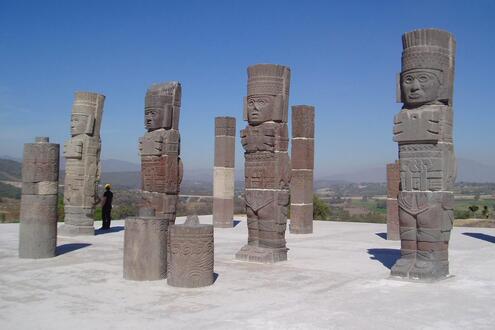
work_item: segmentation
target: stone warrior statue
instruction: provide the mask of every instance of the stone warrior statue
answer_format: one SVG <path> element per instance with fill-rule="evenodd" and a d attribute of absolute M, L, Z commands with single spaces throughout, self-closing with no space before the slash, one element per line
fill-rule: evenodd
<path fill-rule="evenodd" d="M 394 117 L 394 141 L 398 142 L 399 150 L 401 187 L 398 197 L 401 246 L 401 257 L 392 268 L 391 275 L 414 279 L 435 280 L 446 277 L 449 273 L 448 246 L 453 220 L 453 206 L 454 198 L 452 190 L 456 175 L 456 167 L 452 136 L 452 103 L 455 51 L 455 40 L 449 32 L 433 29 L 422 29 L 403 34 L 402 70 L 400 76 L 400 101 L 404 104 L 401 112 Z"/>
<path fill-rule="evenodd" d="M 174 224 L 176 215 L 176 205 L 183 172 L 180 156 L 180 136 L 178 128 L 181 102 L 181 86 L 179 82 L 169 82 L 155 85 L 148 89 L 145 99 L 145 128 L 149 131 L 139 140 L 139 146 L 141 158 L 143 201 L 141 207 L 154 209 L 156 217 L 168 220 L 169 224 Z"/>
<path fill-rule="evenodd" d="M 245 196 L 248 230 L 248 243 L 236 255 L 237 260 L 267 263 L 271 263 L 287 260 L 287 252 L 285 236 L 289 198 L 289 189 L 291 168 L 288 152 L 288 134 L 287 121 L 290 75 L 290 69 L 286 66 L 266 64 L 259 64 L 248 67 L 248 91 L 244 107 L 244 120 L 248 120 L 248 126 L 241 131 L 241 142 L 245 150 Z"/>
<path fill-rule="evenodd" d="M 101 147 L 100 130 L 105 96 L 99 94 L 87 92 L 76 92 L 72 111 L 71 124 L 71 132 L 72 138 L 64 144 L 64 156 L 66 160 L 66 168 L 64 190 L 64 207 L 65 217 L 64 224 L 60 229 L 60 233 L 68 235 L 94 235 L 94 214 L 95 206 L 99 201 L 97 193 L 97 184 L 100 179 L 101 168 L 100 163 L 100 155 Z"/>

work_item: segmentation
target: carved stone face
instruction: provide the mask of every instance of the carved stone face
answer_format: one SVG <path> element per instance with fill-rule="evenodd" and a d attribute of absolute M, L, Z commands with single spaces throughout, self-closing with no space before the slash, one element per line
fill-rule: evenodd
<path fill-rule="evenodd" d="M 274 108 L 274 103 L 275 97 L 272 95 L 254 95 L 247 97 L 247 104 L 248 122 L 253 125 L 258 125 L 264 122 L 271 120 Z"/>
<path fill-rule="evenodd" d="M 440 88 L 441 87 L 440 76 L 441 72 L 436 70 L 420 69 L 415 70 L 411 70 L 401 73 L 401 85 L 402 99 L 407 106 L 412 106 L 416 107 L 433 101 L 438 100 Z"/>
<path fill-rule="evenodd" d="M 72 114 L 71 121 L 71 135 L 73 136 L 81 134 L 85 134 L 88 123 L 89 116 L 81 114 Z"/>
<path fill-rule="evenodd" d="M 153 107 L 147 107 L 145 110 L 145 127 L 148 131 L 152 131 L 161 128 L 163 120 L 163 110 Z"/>

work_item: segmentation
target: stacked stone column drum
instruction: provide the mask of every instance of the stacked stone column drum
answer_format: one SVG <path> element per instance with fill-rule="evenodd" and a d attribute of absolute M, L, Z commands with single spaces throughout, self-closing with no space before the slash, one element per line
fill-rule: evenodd
<path fill-rule="evenodd" d="M 168 220 L 156 217 L 153 209 L 141 209 L 139 218 L 127 218 L 125 221 L 124 246 L 124 278 L 128 280 L 143 281 L 148 281 L 164 279 L 167 275 L 167 248 L 168 226 Z"/>
<path fill-rule="evenodd" d="M 445 278 L 449 273 L 448 247 L 453 220 L 454 196 L 452 190 L 456 175 L 456 166 L 452 135 L 453 118 L 452 101 L 455 54 L 455 40 L 449 32 L 433 29 L 422 29 L 406 33 L 403 37 L 402 69 L 399 82 L 400 100 L 403 104 L 403 109 L 394 118 L 394 141 L 398 142 L 400 169 L 400 191 L 398 196 L 401 250 L 401 257 L 391 269 L 391 275 L 405 278 L 432 281 Z"/>
<path fill-rule="evenodd" d="M 96 93 L 84 92 L 76 92 L 72 110 L 71 125 L 71 139 L 64 144 L 64 156 L 66 160 L 66 165 L 64 189 L 64 210 L 65 216 L 64 223 L 60 228 L 60 233 L 64 235 L 94 235 L 94 213 L 95 207 L 99 200 L 97 192 L 97 185 L 100 179 L 101 170 L 100 157 L 101 145 L 100 132 L 105 96 Z"/>
<path fill-rule="evenodd" d="M 233 227 L 233 222 L 234 201 L 235 159 L 235 145 L 236 123 L 235 118 L 231 117 L 215 117 L 215 149 L 214 172 L 213 201 L 213 222 L 215 227 L 224 228 Z"/>
<path fill-rule="evenodd" d="M 292 143 L 291 158 L 292 162 L 291 193 L 291 210 L 290 232 L 296 234 L 309 234 L 313 232 L 313 181 L 314 159 L 314 107 L 306 105 L 292 106 Z"/>
<path fill-rule="evenodd" d="M 178 287 L 193 288 L 207 286 L 214 283 L 214 225 L 200 224 L 197 216 L 189 216 L 183 225 L 174 225 L 170 226 L 169 244 L 168 269 L 167 283 L 172 286 Z"/>
<path fill-rule="evenodd" d="M 394 163 L 387 164 L 387 203 L 386 201 L 387 209 L 387 240 L 400 240 L 399 227 L 399 213 L 398 198 L 400 183 L 400 171 L 399 162 L 397 161 Z"/>
<path fill-rule="evenodd" d="M 49 143 L 49 137 L 37 137 L 34 143 L 24 144 L 24 151 L 22 169 L 22 190 L 20 214 L 19 243 L 19 258 L 47 258 L 56 256 L 57 227 L 58 215 L 57 216 L 58 196 L 59 156 L 59 144 Z"/>
<path fill-rule="evenodd" d="M 241 131 L 241 142 L 245 150 L 245 197 L 248 231 L 248 242 L 235 256 L 236 260 L 263 263 L 273 263 L 287 260 L 287 252 L 285 236 L 289 199 L 289 189 L 291 172 L 290 159 L 288 153 L 288 136 L 287 119 L 290 76 L 290 69 L 286 66 L 267 64 L 259 64 L 248 67 L 248 87 L 244 110 L 244 120 L 248 121 L 248 126 Z"/>

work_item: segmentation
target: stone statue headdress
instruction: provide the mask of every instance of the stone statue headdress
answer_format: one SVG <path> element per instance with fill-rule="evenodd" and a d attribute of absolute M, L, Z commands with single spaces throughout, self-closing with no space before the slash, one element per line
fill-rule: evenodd
<path fill-rule="evenodd" d="M 402 69 L 401 74 L 413 69 L 423 69 L 438 70 L 441 87 L 438 100 L 448 105 L 452 105 L 455 53 L 456 43 L 452 34 L 448 32 L 436 29 L 419 29 L 404 34 L 402 38 L 403 45 L 402 62 Z M 400 81 L 398 84 L 398 101 L 403 102 L 400 90 Z"/>
<path fill-rule="evenodd" d="M 248 96 L 257 95 L 270 95 L 275 96 L 275 101 L 274 110 L 272 116 L 272 120 L 278 122 L 287 122 L 288 114 L 288 105 L 290 78 L 290 68 L 281 65 L 267 64 L 257 64 L 252 66 L 248 67 L 248 83 L 247 94 Z M 246 100 L 245 98 L 244 113 L 244 120 L 248 120 L 247 111 Z"/>
<path fill-rule="evenodd" d="M 72 110 L 72 114 L 75 115 L 87 116 L 87 122 L 84 134 L 94 135 L 94 132 L 99 132 L 102 120 L 103 107 L 105 96 L 100 94 L 88 92 L 75 92 L 75 99 Z"/>
<path fill-rule="evenodd" d="M 145 98 L 145 108 L 154 108 L 162 112 L 162 123 L 161 127 L 168 129 L 172 128 L 173 129 L 178 130 L 181 101 L 181 83 L 175 81 L 165 83 L 152 85 L 147 91 Z"/>

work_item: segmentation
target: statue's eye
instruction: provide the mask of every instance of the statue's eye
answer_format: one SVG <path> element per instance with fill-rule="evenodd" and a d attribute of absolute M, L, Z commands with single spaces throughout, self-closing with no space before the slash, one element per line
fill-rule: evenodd
<path fill-rule="evenodd" d="M 265 104 L 265 100 L 261 99 L 261 101 L 260 99 L 258 103 L 261 105 L 264 105 Z"/>
<path fill-rule="evenodd" d="M 404 82 L 407 84 L 408 84 L 412 83 L 414 79 L 413 78 L 412 76 L 407 76 L 404 78 Z"/>
<path fill-rule="evenodd" d="M 249 106 L 253 106 L 254 105 L 254 101 L 253 100 L 249 100 L 248 103 Z"/>
<path fill-rule="evenodd" d="M 424 83 L 428 81 L 429 79 L 429 77 L 428 76 L 423 74 L 424 75 L 420 75 L 418 78 L 418 81 L 422 83 Z"/>

